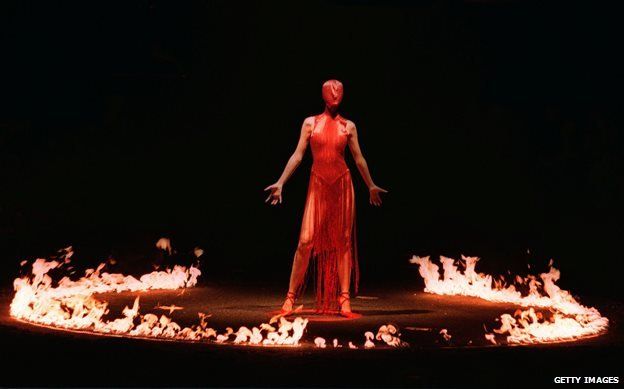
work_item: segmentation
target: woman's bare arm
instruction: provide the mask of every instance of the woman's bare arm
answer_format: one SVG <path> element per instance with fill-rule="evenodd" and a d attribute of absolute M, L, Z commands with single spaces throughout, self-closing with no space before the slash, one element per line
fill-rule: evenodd
<path fill-rule="evenodd" d="M 272 191 L 265 202 L 269 202 L 271 199 L 271 206 L 282 202 L 282 187 L 292 175 L 301 162 L 308 144 L 309 138 L 313 128 L 313 118 L 310 117 L 305 119 L 302 126 L 298 143 L 295 150 L 289 159 L 278 181 L 264 189 L 266 191 Z"/>
<path fill-rule="evenodd" d="M 375 185 L 369 171 L 367 163 L 361 151 L 358 139 L 357 130 L 355 124 L 349 120 L 347 123 L 347 130 L 349 133 L 349 147 L 357 167 L 369 190 L 370 196 L 369 202 L 374 205 L 379 206 L 381 203 L 380 193 L 387 193 L 387 191 Z"/>

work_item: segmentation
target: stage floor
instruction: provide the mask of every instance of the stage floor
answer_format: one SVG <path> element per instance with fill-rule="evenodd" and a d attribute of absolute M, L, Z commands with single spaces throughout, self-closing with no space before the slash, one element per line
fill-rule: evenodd
<path fill-rule="evenodd" d="M 325 338 L 328 342 L 336 338 L 346 346 L 350 340 L 360 347 L 365 341 L 364 334 L 367 330 L 376 333 L 380 325 L 392 323 L 401 331 L 401 339 L 416 347 L 487 347 L 495 346 L 484 338 L 485 328 L 490 332 L 501 325 L 495 320 L 503 313 L 513 314 L 520 307 L 510 304 L 489 302 L 478 298 L 459 296 L 443 296 L 409 290 L 391 290 L 385 289 L 363 294 L 352 299 L 352 310 L 362 315 L 359 319 L 347 319 L 338 315 L 318 315 L 313 313 L 314 303 L 311 296 L 304 296 L 295 306 L 303 305 L 304 312 L 292 314 L 289 319 L 300 316 L 310 319 L 302 341 L 309 345 L 318 336 Z M 164 313 L 183 327 L 199 323 L 198 312 L 212 315 L 208 320 L 208 326 L 222 333 L 226 327 L 232 327 L 235 331 L 241 326 L 253 327 L 268 322 L 271 316 L 276 315 L 283 301 L 282 295 L 262 287 L 241 287 L 212 285 L 173 291 L 152 291 L 140 293 L 125 293 L 100 295 L 103 299 L 110 302 L 111 315 L 119 317 L 124 306 L 131 305 L 136 296 L 140 296 L 141 313 Z M 588 344 L 602 344 L 615 334 L 611 333 L 579 341 Z M 170 312 L 156 307 L 172 305 L 184 308 Z M 443 328 L 452 337 L 446 341 L 440 333 Z M 547 308 L 543 313 L 548 314 Z"/>
<path fill-rule="evenodd" d="M 353 310 L 361 314 L 361 318 L 324 317 L 301 315 L 311 320 L 302 339 L 308 346 L 291 348 L 223 345 L 203 342 L 174 342 L 110 337 L 54 330 L 15 321 L 7 315 L 12 294 L 6 291 L 1 300 L 0 334 L 6 359 L 3 386 L 87 385 L 178 386 L 196 385 L 221 386 L 368 386 L 461 385 L 518 385 L 538 382 L 549 383 L 558 375 L 616 374 L 623 343 L 619 327 L 624 311 L 621 303 L 595 303 L 596 307 L 612 321 L 610 331 L 602 336 L 566 343 L 512 347 L 493 345 L 484 338 L 484 325 L 490 331 L 500 325 L 494 320 L 503 313 L 513 313 L 518 306 L 488 302 L 477 298 L 433 295 L 408 289 L 400 290 L 371 290 L 352 300 Z M 140 296 L 141 313 L 167 314 L 182 326 L 198 323 L 198 311 L 212 315 L 207 324 L 222 334 L 226 327 L 255 326 L 267 321 L 282 303 L 282 294 L 259 285 L 205 285 L 181 291 L 156 291 L 99 295 L 110 303 L 111 315 L 117 318 L 125 305 L 130 305 L 136 296 Z M 375 349 L 363 350 L 364 331 L 376 333 L 379 326 L 389 322 L 398 326 L 403 340 L 411 345 L 407 348 L 395 349 L 378 345 Z M 318 335 L 330 342 L 335 338 L 345 347 L 320 349 L 309 346 Z M 170 313 L 154 307 L 174 305 L 184 308 Z M 25 366 L 39 374 L 18 374 Z M 439 333 L 445 328 L 452 337 L 447 341 Z M 305 308 L 313 308 L 311 298 L 303 298 Z M 359 346 L 360 350 L 350 350 L 346 346 L 349 341 Z M 531 381 L 515 381 L 524 376 Z"/>

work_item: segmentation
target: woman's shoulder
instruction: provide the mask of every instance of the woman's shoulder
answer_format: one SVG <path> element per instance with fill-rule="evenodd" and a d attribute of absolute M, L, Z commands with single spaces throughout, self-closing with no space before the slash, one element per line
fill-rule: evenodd
<path fill-rule="evenodd" d="M 347 126 L 354 126 L 354 123 L 350 120 L 339 114 L 338 114 L 336 118 L 336 119 L 344 125 Z"/>
<path fill-rule="evenodd" d="M 314 129 L 316 124 L 316 117 L 314 116 L 309 116 L 304 119 L 302 127 L 302 131 L 303 131 L 308 135 L 306 136 L 310 136 Z"/>
<path fill-rule="evenodd" d="M 340 117 L 341 120 L 345 128 L 345 129 L 349 135 L 353 134 L 355 131 L 356 127 L 354 122 L 343 117 Z"/>

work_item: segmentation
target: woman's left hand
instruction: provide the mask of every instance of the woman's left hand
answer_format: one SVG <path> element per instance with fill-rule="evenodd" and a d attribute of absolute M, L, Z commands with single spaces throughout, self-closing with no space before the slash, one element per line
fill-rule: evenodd
<path fill-rule="evenodd" d="M 370 204 L 377 206 L 380 206 L 382 203 L 380 195 L 380 193 L 387 193 L 388 191 L 375 185 L 374 185 L 369 188 L 370 197 L 370 201 L 369 199 Z"/>
<path fill-rule="evenodd" d="M 270 202 L 271 205 L 275 205 L 279 203 L 282 203 L 282 190 L 283 186 L 284 185 L 279 182 L 276 183 L 271 185 L 265 188 L 264 191 L 269 191 L 271 192 L 265 201 L 266 203 Z"/>

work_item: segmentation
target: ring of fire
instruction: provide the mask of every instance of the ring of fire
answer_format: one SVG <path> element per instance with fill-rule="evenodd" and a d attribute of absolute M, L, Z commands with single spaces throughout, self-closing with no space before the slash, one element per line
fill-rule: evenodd
<path fill-rule="evenodd" d="M 367 331 L 355 339 L 330 341 L 320 336 L 314 337 L 307 328 L 309 322 L 322 321 L 317 317 L 307 317 L 309 310 L 301 310 L 287 317 L 277 314 L 265 322 L 237 328 L 227 327 L 222 331 L 209 327 L 210 315 L 198 312 L 199 323 L 182 327 L 170 318 L 171 314 L 182 307 L 171 305 L 154 307 L 170 314 L 139 313 L 140 299 L 136 297 L 132 305 L 124 307 L 121 317 L 106 320 L 109 309 L 109 303 L 96 298 L 95 294 L 183 289 L 194 287 L 201 273 L 197 267 L 176 266 L 172 269 L 145 274 L 139 278 L 104 272 L 105 264 L 86 271 L 83 277 L 73 280 L 66 276 L 55 282 L 48 273 L 53 269 L 61 269 L 71 262 L 72 250 L 68 247 L 59 257 L 51 260 L 38 259 L 33 262 L 31 274 L 14 280 L 15 293 L 10 308 L 11 317 L 20 321 L 49 328 L 97 335 L 130 337 L 154 340 L 200 342 L 218 345 L 303 347 L 329 348 L 333 347 L 364 348 L 408 347 L 396 325 L 387 323 L 380 325 L 376 331 Z M 415 257 L 409 261 L 419 266 L 419 272 L 425 282 L 425 292 L 445 296 L 470 296 L 493 302 L 511 303 L 521 307 L 514 314 L 502 313 L 499 318 L 500 327 L 483 334 L 484 339 L 493 344 L 525 344 L 567 342 L 603 334 L 608 330 L 609 320 L 595 308 L 582 305 L 567 291 L 560 289 L 556 284 L 561 274 L 550 264 L 550 271 L 539 275 L 517 276 L 508 284 L 502 276 L 495 280 L 492 276 L 476 272 L 475 268 L 478 258 L 462 256 L 460 261 L 445 257 L 440 258 L 443 271 L 427 257 Z M 447 342 L 452 335 L 445 328 L 438 333 Z"/>

